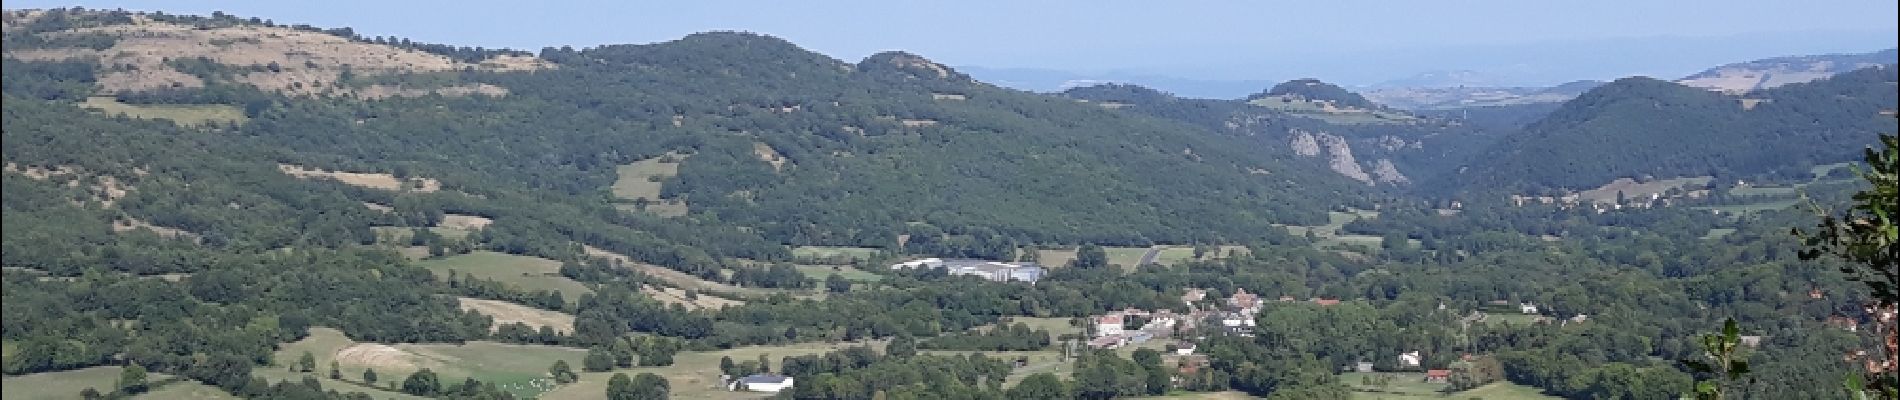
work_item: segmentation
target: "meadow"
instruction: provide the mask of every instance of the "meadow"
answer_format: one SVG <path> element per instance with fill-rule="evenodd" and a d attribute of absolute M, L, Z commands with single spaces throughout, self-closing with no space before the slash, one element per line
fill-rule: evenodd
<path fill-rule="evenodd" d="M 644 199 L 651 202 L 645 207 L 645 211 L 664 216 L 683 216 L 690 210 L 684 202 L 676 201 L 662 200 L 660 194 L 663 180 L 677 175 L 680 163 L 686 157 L 670 154 L 666 156 L 637 161 L 630 164 L 619 166 L 616 170 L 618 178 L 611 188 L 611 194 L 620 199 L 629 201 Z M 623 210 L 634 210 L 638 207 L 631 204 L 624 204 L 620 206 Z"/>
<path fill-rule="evenodd" d="M 472 253 L 418 261 L 419 265 L 430 270 L 441 277 L 446 277 L 450 271 L 496 281 L 527 291 L 551 290 L 559 292 L 570 301 L 577 300 L 581 295 L 593 292 L 585 284 L 559 275 L 560 262 L 541 258 L 515 255 L 486 251 L 477 251 Z"/>

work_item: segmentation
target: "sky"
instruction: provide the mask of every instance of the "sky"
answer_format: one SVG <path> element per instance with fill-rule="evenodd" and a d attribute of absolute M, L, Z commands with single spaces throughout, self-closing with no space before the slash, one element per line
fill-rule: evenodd
<path fill-rule="evenodd" d="M 1782 55 L 1872 51 L 1895 46 L 1900 2 L 1876 0 L 1765 1 L 1761 0 L 1692 1 L 1612 0 L 1554 2 L 1511 0 L 1459 1 L 1070 1 L 686 1 L 682 2 L 465 0 L 461 1 L 307 1 L 129 0 L 87 1 L 8 0 L 6 8 L 89 7 L 204 14 L 215 11 L 325 27 L 349 26 L 366 35 L 390 35 L 437 43 L 536 50 L 543 47 L 658 42 L 708 30 L 740 30 L 774 35 L 836 58 L 853 61 L 882 50 L 906 50 L 949 65 L 1097 73 L 1135 73 L 1204 80 L 1251 80 L 1317 77 L 1366 85 L 1429 71 L 1470 69 L 1530 82 L 1612 78 L 1632 74 L 1684 74 L 1719 63 Z"/>

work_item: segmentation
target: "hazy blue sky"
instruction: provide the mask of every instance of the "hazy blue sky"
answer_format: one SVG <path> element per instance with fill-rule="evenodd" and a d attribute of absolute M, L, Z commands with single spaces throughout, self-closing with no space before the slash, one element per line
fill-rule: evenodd
<path fill-rule="evenodd" d="M 1868 51 L 1894 46 L 1900 7 L 1890 0 L 1760 1 L 1756 0 L 1692 1 L 1282 1 L 683 1 L 659 3 L 610 1 L 212 1 L 208 0 L 55 2 L 42 0 L 6 1 L 7 8 L 37 8 L 75 5 L 202 14 L 214 11 L 329 27 L 349 26 L 366 35 L 391 35 L 441 43 L 536 50 L 544 46 L 655 42 L 705 30 L 745 30 L 775 35 L 837 58 L 854 60 L 880 50 L 903 49 L 949 64 L 1086 71 L 1131 71 L 1203 79 L 1273 79 L 1314 75 L 1364 83 L 1440 69 L 1532 69 L 1548 75 L 1674 73 L 1685 66 L 1789 54 Z M 1642 62 L 1569 72 L 1547 70 L 1570 68 L 1532 50 L 1564 45 L 1612 59 L 1654 58 L 1654 67 Z"/>

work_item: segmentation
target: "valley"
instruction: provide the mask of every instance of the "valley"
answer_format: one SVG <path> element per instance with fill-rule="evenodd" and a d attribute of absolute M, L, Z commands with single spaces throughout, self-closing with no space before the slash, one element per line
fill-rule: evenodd
<path fill-rule="evenodd" d="M 1893 329 L 1890 293 L 1864 284 L 1890 278 L 1892 241 L 1865 232 L 1891 232 L 1893 169 L 1897 70 L 1887 53 L 1779 58 L 1729 65 L 1675 81 L 1640 77 L 1539 88 L 1382 89 L 1364 94 L 1315 78 L 1291 79 L 1234 99 L 1189 98 L 1131 84 L 1088 85 L 1043 94 L 995 86 L 920 54 L 891 50 L 845 60 L 768 33 L 697 32 L 650 43 L 512 50 L 445 44 L 244 16 L 66 8 L 4 12 L 4 172 L 0 365 L 7 398 L 510 399 L 795 398 L 799 399 L 1416 398 L 1552 399 L 1675 398 L 1705 382 L 1747 399 L 1840 398 L 1840 379 L 1877 367 Z M 1724 379 L 1679 361 L 1735 356 L 1750 362 L 1746 379 Z M 1734 343 L 1705 350 L 1705 336 Z"/>

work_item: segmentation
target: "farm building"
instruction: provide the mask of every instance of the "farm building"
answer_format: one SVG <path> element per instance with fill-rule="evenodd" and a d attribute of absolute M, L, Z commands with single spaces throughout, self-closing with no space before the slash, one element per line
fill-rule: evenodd
<path fill-rule="evenodd" d="M 1046 272 L 1043 268 L 1033 263 L 1009 263 L 994 261 L 970 259 L 954 259 L 926 258 L 891 265 L 891 269 L 907 269 L 922 268 L 945 269 L 950 275 L 971 275 L 998 282 L 1017 281 L 1035 283 Z"/>
<path fill-rule="evenodd" d="M 794 387 L 794 378 L 787 376 L 772 374 L 754 374 L 737 379 L 730 383 L 728 389 L 735 391 L 778 392 Z"/>

